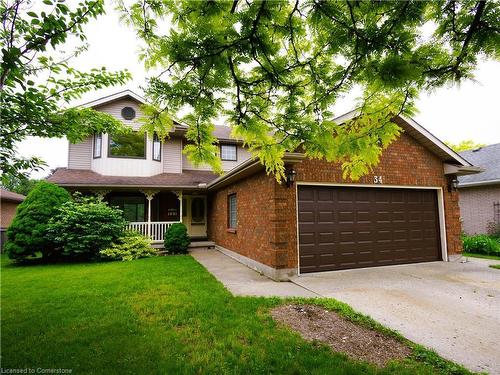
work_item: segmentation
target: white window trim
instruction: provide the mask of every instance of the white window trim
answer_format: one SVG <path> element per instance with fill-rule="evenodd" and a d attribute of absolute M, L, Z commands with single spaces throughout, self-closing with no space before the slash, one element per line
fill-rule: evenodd
<path fill-rule="evenodd" d="M 226 161 L 237 161 L 238 157 L 237 156 L 237 145 L 233 144 L 226 143 L 222 143 L 220 146 L 220 152 L 221 160 Z M 234 159 L 230 158 L 224 158 L 223 155 L 223 151 L 222 151 L 224 147 L 234 147 Z"/>

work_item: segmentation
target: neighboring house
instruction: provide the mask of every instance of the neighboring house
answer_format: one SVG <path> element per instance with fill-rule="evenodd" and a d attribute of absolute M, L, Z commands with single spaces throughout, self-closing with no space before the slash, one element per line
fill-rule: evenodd
<path fill-rule="evenodd" d="M 490 225 L 500 225 L 500 143 L 462 152 L 461 151 L 460 155 L 475 165 L 483 168 L 484 172 L 475 175 L 463 176 L 459 177 L 460 208 L 463 231 L 467 234 L 482 234 L 487 233 Z"/>
<path fill-rule="evenodd" d="M 180 221 L 186 224 L 191 237 L 215 241 L 216 248 L 275 279 L 283 280 L 299 273 L 443 260 L 461 251 L 458 195 L 455 189 L 456 175 L 479 172 L 477 168 L 445 145 L 413 120 L 398 117 L 394 120 L 404 129 L 404 133 L 383 153 L 379 165 L 368 175 L 353 183 L 343 180 L 340 165 L 320 160 L 309 160 L 300 153 L 285 154 L 287 183 L 278 184 L 273 175 L 267 175 L 261 163 L 251 158 L 240 141 L 231 138 L 229 128 L 222 126 L 216 128 L 216 135 L 219 140 L 225 174 L 217 177 L 206 167 L 197 168 L 190 164 L 183 154 L 187 125 L 176 123 L 169 138 L 161 140 L 151 136 L 145 137 L 136 134 L 113 136 L 97 134 L 80 144 L 69 144 L 69 167 L 56 169 L 48 179 L 72 191 L 93 192 L 103 195 L 110 203 L 122 207 L 130 227 L 151 235 L 153 241 L 162 242 L 165 229 L 172 223 Z M 129 90 L 91 102 L 86 106 L 111 113 L 136 130 L 142 99 Z M 336 120 L 340 123 L 356 115 L 353 111 Z"/>
<path fill-rule="evenodd" d="M 0 246 L 2 250 L 5 242 L 7 238 L 6 235 L 6 230 L 10 225 L 15 215 L 17 207 L 25 198 L 25 196 L 20 194 L 15 193 L 2 188 L 0 188 L 0 236 L 1 234 L 0 240 L 1 244 Z"/>

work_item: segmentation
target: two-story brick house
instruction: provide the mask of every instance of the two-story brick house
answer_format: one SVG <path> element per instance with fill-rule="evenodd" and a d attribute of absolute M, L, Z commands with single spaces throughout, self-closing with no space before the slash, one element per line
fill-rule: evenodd
<path fill-rule="evenodd" d="M 191 237 L 212 240 L 219 250 L 275 279 L 282 280 L 299 273 L 442 260 L 447 261 L 449 255 L 461 252 L 460 229 L 456 175 L 475 173 L 479 170 L 454 152 L 413 120 L 399 117 L 395 120 L 405 131 L 383 154 L 380 163 L 371 173 L 355 183 L 342 180 L 340 165 L 323 161 L 306 159 L 302 153 L 290 153 L 285 156 L 288 183 L 278 184 L 273 176 L 267 176 L 259 160 L 253 160 L 240 141 L 232 138 L 228 126 L 216 127 L 224 173 L 221 177 L 213 174 L 208 167 L 193 167 L 182 153 L 186 140 L 184 136 L 188 126 L 177 122 L 168 139 L 160 139 L 135 132 L 124 135 L 97 134 L 78 144 L 70 144 L 68 167 L 55 170 L 48 180 L 74 191 L 91 191 L 105 196 L 108 201 L 122 208 L 130 227 L 150 235 L 154 241 L 161 242 L 166 229 L 171 223 L 181 221 L 186 224 Z M 143 99 L 129 90 L 90 102 L 86 106 L 112 114 L 137 131 Z M 341 123 L 356 114 L 352 111 L 336 120 Z"/>

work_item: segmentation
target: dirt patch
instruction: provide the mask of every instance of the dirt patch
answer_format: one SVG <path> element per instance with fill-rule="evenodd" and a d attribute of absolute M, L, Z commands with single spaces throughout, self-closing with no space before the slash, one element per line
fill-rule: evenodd
<path fill-rule="evenodd" d="M 391 360 L 403 359 L 411 354 L 411 350 L 404 344 L 393 338 L 376 331 L 357 325 L 343 318 L 336 313 L 314 305 L 283 305 L 271 310 L 272 317 L 277 321 L 299 332 L 306 340 L 323 342 L 328 345 L 336 352 L 344 353 L 352 359 L 365 361 L 375 364 L 380 367 L 384 367 Z"/>

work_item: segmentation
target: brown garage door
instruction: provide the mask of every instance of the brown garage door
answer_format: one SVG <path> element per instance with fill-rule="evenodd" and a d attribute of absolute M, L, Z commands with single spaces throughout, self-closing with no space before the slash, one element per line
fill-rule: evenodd
<path fill-rule="evenodd" d="M 441 260 L 441 255 L 436 190 L 383 188 L 345 187 L 298 186 L 299 259 L 301 273 L 390 265 Z"/>

